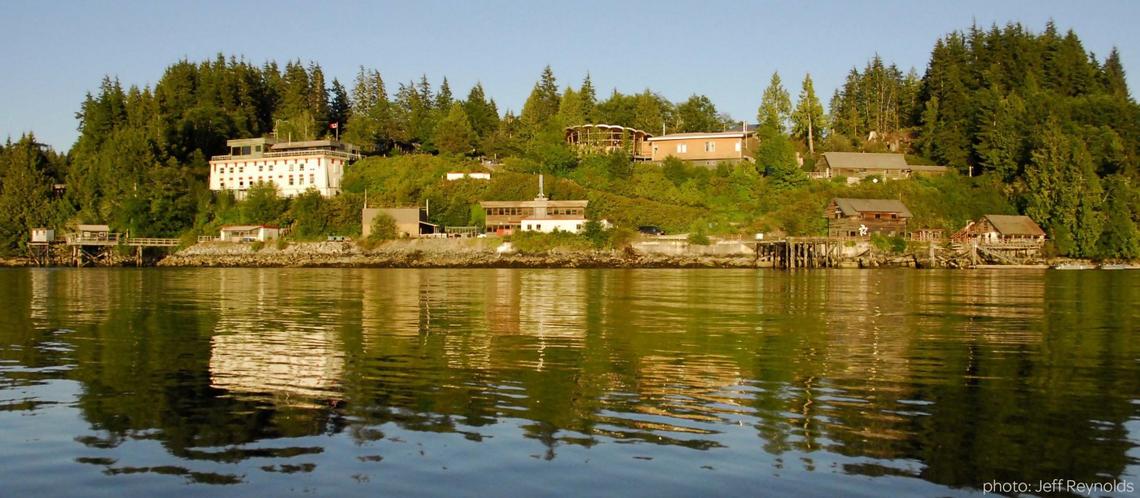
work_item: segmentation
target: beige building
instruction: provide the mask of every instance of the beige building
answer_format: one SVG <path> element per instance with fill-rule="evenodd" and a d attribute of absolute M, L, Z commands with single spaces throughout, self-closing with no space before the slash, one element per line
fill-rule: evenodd
<path fill-rule="evenodd" d="M 542 178 L 540 174 L 539 183 L 539 194 L 532 201 L 484 201 L 479 202 L 486 215 L 485 228 L 488 233 L 507 235 L 517 231 L 533 231 L 550 232 L 558 230 L 576 233 L 582 229 L 587 221 L 585 214 L 588 200 L 550 200 L 544 195 Z"/>
<path fill-rule="evenodd" d="M 332 140 L 320 140 L 296 142 L 278 142 L 269 138 L 227 140 L 230 153 L 211 157 L 209 187 L 215 191 L 232 190 L 240 200 L 249 188 L 259 182 L 265 182 L 276 186 L 283 196 L 292 197 L 313 188 L 328 198 L 341 192 L 340 184 L 346 167 L 353 161 L 361 157 L 358 149 L 350 144 Z"/>
<path fill-rule="evenodd" d="M 721 162 L 737 162 L 754 160 L 752 156 L 758 143 L 755 133 L 751 131 L 727 131 L 707 133 L 680 133 L 646 138 L 648 156 L 655 162 L 663 161 L 670 156 L 681 160 L 707 166 L 715 166 Z"/>
<path fill-rule="evenodd" d="M 436 225 L 429 223 L 426 211 L 417 207 L 410 207 L 406 208 L 363 208 L 362 213 L 362 237 L 366 238 L 371 235 L 373 222 L 376 216 L 381 213 L 387 214 L 395 220 L 398 237 L 403 238 L 417 238 L 421 235 L 435 232 Z"/>
<path fill-rule="evenodd" d="M 908 165 L 904 154 L 880 153 L 834 152 L 825 152 L 817 165 L 817 172 L 811 176 L 818 178 L 846 177 L 849 183 L 856 183 L 869 176 L 879 176 L 885 180 L 904 179 L 917 175 L 939 175 L 944 174 L 950 169 L 944 166 Z"/>

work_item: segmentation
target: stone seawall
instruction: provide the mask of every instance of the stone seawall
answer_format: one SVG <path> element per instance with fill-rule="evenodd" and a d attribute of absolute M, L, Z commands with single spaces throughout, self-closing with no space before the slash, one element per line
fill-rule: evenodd
<path fill-rule="evenodd" d="M 753 253 L 739 253 L 722 255 L 645 253 L 634 249 L 595 251 L 554 250 L 541 254 L 504 253 L 497 251 L 501 241 L 493 239 L 418 239 L 386 242 L 369 249 L 350 242 L 293 243 L 280 249 L 272 244 L 255 252 L 250 244 L 206 243 L 193 246 L 161 260 L 157 266 L 170 267 L 366 267 L 389 268 L 753 268 L 758 266 Z"/>

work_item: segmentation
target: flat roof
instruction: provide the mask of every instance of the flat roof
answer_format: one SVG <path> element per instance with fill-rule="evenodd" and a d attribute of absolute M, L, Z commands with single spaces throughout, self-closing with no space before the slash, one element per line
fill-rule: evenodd
<path fill-rule="evenodd" d="M 754 134 L 753 132 L 737 131 L 726 131 L 722 132 L 706 132 L 678 133 L 652 137 L 647 138 L 648 141 L 664 141 L 675 140 L 698 139 L 733 138 L 745 138 Z"/>
<path fill-rule="evenodd" d="M 510 207 L 537 207 L 541 206 L 550 207 L 586 207 L 589 200 L 545 200 L 543 201 L 529 200 L 527 201 L 480 201 L 480 205 L 485 208 Z"/>

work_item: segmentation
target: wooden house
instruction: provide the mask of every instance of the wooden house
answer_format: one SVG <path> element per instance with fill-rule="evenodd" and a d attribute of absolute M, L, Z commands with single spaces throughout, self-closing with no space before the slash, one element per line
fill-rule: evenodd
<path fill-rule="evenodd" d="M 869 176 L 877 176 L 885 180 L 896 180 L 909 178 L 916 175 L 941 175 L 947 173 L 949 169 L 944 166 L 912 165 L 908 164 L 903 154 L 881 153 L 834 152 L 825 152 L 817 165 L 818 172 L 814 177 L 823 178 L 846 177 L 849 183 L 855 183 Z"/>
<path fill-rule="evenodd" d="M 969 223 L 963 231 L 967 238 L 976 240 L 981 244 L 1019 243 L 1040 246 L 1044 243 L 1046 235 L 1037 223 L 1027 216 L 1015 215 L 997 215 L 991 214 L 983 216 L 979 221 Z"/>
<path fill-rule="evenodd" d="M 830 202 L 825 214 L 828 220 L 828 235 L 832 237 L 863 237 L 876 233 L 893 236 L 901 236 L 906 233 L 907 223 L 912 216 L 911 212 L 901 201 L 893 199 L 867 199 L 835 198 Z"/>

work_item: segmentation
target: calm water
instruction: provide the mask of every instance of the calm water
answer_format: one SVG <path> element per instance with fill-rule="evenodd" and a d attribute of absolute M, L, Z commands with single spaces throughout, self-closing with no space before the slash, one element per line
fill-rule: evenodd
<path fill-rule="evenodd" d="M 0 270 L 0 494 L 11 496 L 136 495 L 567 495 L 979 495 L 986 481 L 1140 481 L 1140 272 L 842 270 L 794 273 L 714 270 L 467 270 L 237 269 L 169 270 Z"/>

